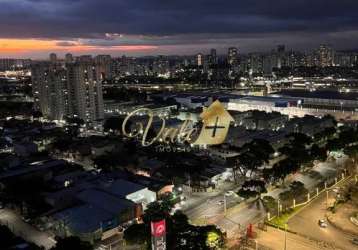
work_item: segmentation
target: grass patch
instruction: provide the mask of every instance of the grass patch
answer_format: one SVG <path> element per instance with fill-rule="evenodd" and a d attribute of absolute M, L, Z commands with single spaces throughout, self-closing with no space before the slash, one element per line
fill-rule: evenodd
<path fill-rule="evenodd" d="M 278 217 L 273 218 L 272 220 L 267 223 L 273 226 L 281 229 L 285 229 L 285 224 L 287 224 L 288 220 L 304 206 L 298 206 L 293 209 L 290 209 L 284 213 L 283 213 Z"/>

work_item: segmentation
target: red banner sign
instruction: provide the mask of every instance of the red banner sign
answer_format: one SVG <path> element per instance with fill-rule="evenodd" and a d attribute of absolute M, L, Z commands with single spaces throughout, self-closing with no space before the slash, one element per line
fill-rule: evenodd
<path fill-rule="evenodd" d="M 151 222 L 151 232 L 152 236 L 157 237 L 161 237 L 166 234 L 166 225 L 165 220 L 160 220 L 162 221 L 155 222 Z"/>

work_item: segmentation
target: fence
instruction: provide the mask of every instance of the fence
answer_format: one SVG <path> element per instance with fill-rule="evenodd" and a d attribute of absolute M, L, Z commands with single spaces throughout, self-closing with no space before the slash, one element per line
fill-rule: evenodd
<path fill-rule="evenodd" d="M 315 200 L 318 196 L 324 192 L 327 192 L 338 184 L 352 177 L 353 176 L 347 176 L 346 178 L 344 173 L 342 173 L 339 180 L 336 176 L 333 180 L 329 180 L 325 181 L 322 187 L 316 187 L 315 189 L 308 192 L 306 197 L 306 201 L 297 204 L 295 199 L 293 199 L 292 204 L 293 205 L 287 208 L 293 209 L 300 206 L 304 206 L 308 205 L 311 201 Z M 282 204 L 281 206 L 278 199 L 278 214 L 284 212 L 283 209 Z M 277 217 L 278 216 L 273 216 L 272 217 L 270 213 L 267 213 L 267 220 L 270 221 Z"/>

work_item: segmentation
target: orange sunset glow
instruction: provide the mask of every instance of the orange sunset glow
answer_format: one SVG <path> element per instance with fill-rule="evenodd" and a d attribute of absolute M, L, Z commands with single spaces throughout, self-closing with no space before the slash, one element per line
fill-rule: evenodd
<path fill-rule="evenodd" d="M 0 53 L 13 54 L 15 55 L 24 52 L 29 52 L 54 51 L 60 51 L 87 52 L 104 50 L 109 51 L 124 51 L 122 52 L 131 51 L 141 51 L 152 50 L 157 49 L 157 46 L 147 45 L 129 45 L 107 46 L 94 46 L 84 45 L 78 42 L 71 42 L 71 46 L 61 46 L 57 44 L 64 41 L 52 40 L 26 39 L 0 39 Z"/>

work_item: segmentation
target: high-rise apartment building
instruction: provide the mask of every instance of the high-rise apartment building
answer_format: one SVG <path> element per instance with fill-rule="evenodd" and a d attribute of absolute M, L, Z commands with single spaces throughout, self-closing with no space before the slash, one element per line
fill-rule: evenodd
<path fill-rule="evenodd" d="M 50 62 L 52 63 L 56 63 L 57 61 L 57 55 L 55 53 L 51 53 L 50 56 Z"/>
<path fill-rule="evenodd" d="M 97 73 L 95 64 L 88 62 L 76 62 L 74 63 L 66 64 L 67 74 L 68 103 L 69 108 L 68 109 L 69 115 L 78 117 L 82 119 L 87 123 L 93 122 L 97 120 L 102 120 L 104 117 L 104 109 L 103 102 L 102 85 L 100 77 Z"/>
<path fill-rule="evenodd" d="M 320 45 L 318 52 L 319 66 L 324 67 L 333 66 L 334 64 L 334 50 L 330 47 L 327 45 Z"/>
<path fill-rule="evenodd" d="M 232 47 L 228 49 L 228 55 L 227 60 L 229 65 L 238 65 L 238 52 L 237 48 L 233 47 Z"/>
<path fill-rule="evenodd" d="M 85 61 L 70 62 L 63 66 L 57 63 L 51 62 L 44 62 L 38 63 L 32 66 L 32 77 L 33 93 L 35 101 L 35 108 L 41 111 L 45 117 L 54 120 L 61 120 L 66 116 L 82 118 L 86 123 L 90 124 L 98 120 L 102 120 L 104 116 L 103 98 L 102 89 L 102 79 L 100 75 L 97 71 L 96 63 L 87 57 Z"/>
<path fill-rule="evenodd" d="M 32 83 L 34 100 L 36 109 L 41 111 L 44 116 L 50 119 L 55 120 L 59 120 L 63 119 L 66 114 L 67 89 L 66 73 L 65 69 L 51 63 L 47 62 L 43 62 L 32 65 Z"/>
<path fill-rule="evenodd" d="M 112 59 L 110 55 L 98 55 L 95 57 L 95 61 L 96 69 L 98 76 L 101 80 L 110 79 L 112 78 Z"/>
<path fill-rule="evenodd" d="M 73 60 L 73 55 L 69 53 L 68 52 L 65 56 L 65 63 L 69 63 L 73 62 L 74 58 Z"/>
<path fill-rule="evenodd" d="M 212 65 L 214 65 L 218 63 L 217 53 L 216 49 L 211 49 L 210 52 L 209 59 L 209 63 Z"/>
<path fill-rule="evenodd" d="M 204 62 L 204 55 L 200 53 L 196 55 L 196 65 L 199 66 L 203 66 Z"/>

